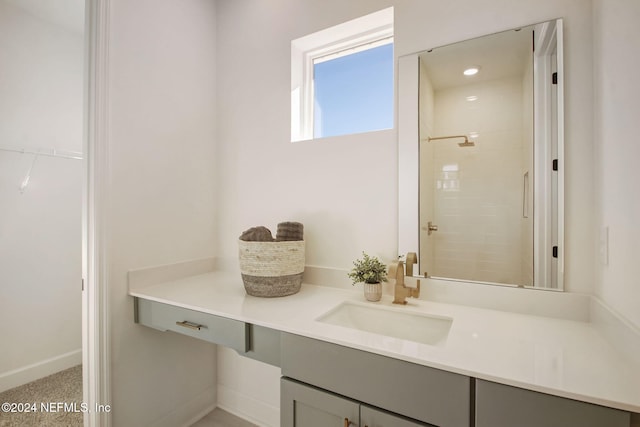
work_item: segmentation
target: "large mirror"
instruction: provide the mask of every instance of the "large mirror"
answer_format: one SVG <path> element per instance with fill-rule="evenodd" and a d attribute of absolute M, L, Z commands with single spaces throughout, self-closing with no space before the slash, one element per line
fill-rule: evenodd
<path fill-rule="evenodd" d="M 554 20 L 428 50 L 399 58 L 398 70 L 399 80 L 398 126 L 399 146 L 399 252 L 419 251 L 419 275 L 462 281 L 561 290 L 563 286 L 563 112 L 562 85 L 562 20 Z"/>

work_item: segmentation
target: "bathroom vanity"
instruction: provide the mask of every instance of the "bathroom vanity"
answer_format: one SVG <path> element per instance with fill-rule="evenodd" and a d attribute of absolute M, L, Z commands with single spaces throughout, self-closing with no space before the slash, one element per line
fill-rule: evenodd
<path fill-rule="evenodd" d="M 361 292 L 304 284 L 300 293 L 284 298 L 269 299 L 246 296 L 238 273 L 214 272 L 140 287 L 131 287 L 137 323 L 163 331 L 171 331 L 232 348 L 240 354 L 281 368 L 281 426 L 325 425 L 348 426 L 563 426 L 630 426 L 632 413 L 640 412 L 640 368 L 613 347 L 587 322 L 530 315 L 412 299 L 407 306 L 393 307 L 389 295 L 377 303 L 364 303 Z M 365 312 L 364 320 L 375 321 L 377 311 L 390 319 L 396 316 L 414 316 L 428 329 L 431 319 L 444 320 L 444 335 L 394 335 L 394 329 L 367 331 L 368 326 L 357 324 L 357 310 Z M 332 315 L 346 306 L 356 308 L 349 313 L 352 323 L 336 320 Z M 365 318 L 371 312 L 375 318 Z"/>

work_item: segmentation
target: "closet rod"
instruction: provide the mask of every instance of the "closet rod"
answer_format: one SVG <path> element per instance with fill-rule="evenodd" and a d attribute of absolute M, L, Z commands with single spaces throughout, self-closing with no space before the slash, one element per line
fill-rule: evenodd
<path fill-rule="evenodd" d="M 52 149 L 44 149 L 22 148 L 4 147 L 0 146 L 0 151 L 14 152 L 24 154 L 32 154 L 40 156 L 44 156 L 61 158 L 81 160 L 83 158 L 81 152 L 64 150 Z"/>

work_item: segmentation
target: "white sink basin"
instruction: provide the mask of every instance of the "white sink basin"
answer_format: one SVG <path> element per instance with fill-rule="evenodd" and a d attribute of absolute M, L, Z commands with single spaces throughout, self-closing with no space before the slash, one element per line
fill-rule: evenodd
<path fill-rule="evenodd" d="M 449 332 L 453 319 L 449 318 L 404 311 L 400 309 L 362 305 L 345 301 L 316 320 L 321 322 L 354 329 L 430 345 L 436 345 L 444 343 Z"/>

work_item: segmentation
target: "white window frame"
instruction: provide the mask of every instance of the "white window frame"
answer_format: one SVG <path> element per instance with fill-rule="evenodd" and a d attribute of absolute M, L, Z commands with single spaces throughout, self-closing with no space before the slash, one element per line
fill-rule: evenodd
<path fill-rule="evenodd" d="M 382 10 L 291 41 L 291 142 L 314 139 L 314 89 L 313 76 L 314 64 L 352 54 L 383 45 L 393 43 L 393 7 Z"/>

